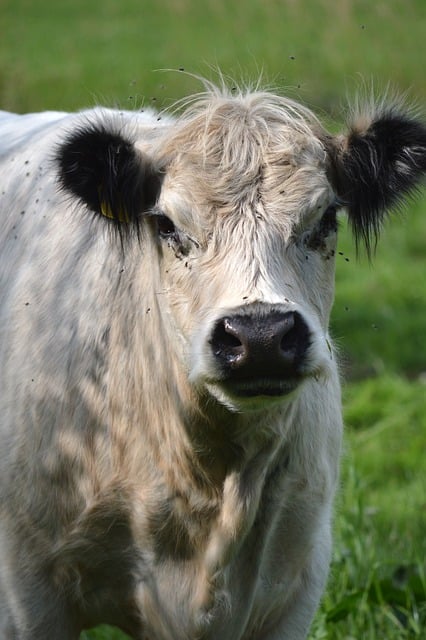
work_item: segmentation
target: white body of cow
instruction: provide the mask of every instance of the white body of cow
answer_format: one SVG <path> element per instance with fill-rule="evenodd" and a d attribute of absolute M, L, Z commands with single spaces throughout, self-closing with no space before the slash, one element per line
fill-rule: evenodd
<path fill-rule="evenodd" d="M 178 117 L 95 110 L 72 115 L 56 113 L 0 117 L 0 457 L 0 637 L 12 640 L 73 640 L 82 629 L 101 623 L 115 624 L 140 640 L 300 640 L 305 638 L 327 578 L 331 545 L 331 508 L 337 481 L 342 428 L 338 371 L 327 327 L 332 303 L 336 234 L 335 211 L 356 178 L 339 157 L 373 126 L 344 139 L 327 136 L 309 111 L 268 93 L 228 95 L 215 89 Z M 375 232 L 379 207 L 371 204 L 370 219 L 353 216 L 355 230 L 368 240 L 371 226 Z M 424 169 L 424 130 L 414 122 L 423 136 L 422 167 L 412 161 L 418 151 L 404 152 L 415 181 Z"/>

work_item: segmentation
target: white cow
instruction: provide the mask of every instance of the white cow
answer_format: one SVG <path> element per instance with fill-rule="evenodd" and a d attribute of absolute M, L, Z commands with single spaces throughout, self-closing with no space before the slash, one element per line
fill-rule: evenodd
<path fill-rule="evenodd" d="M 357 239 L 373 245 L 384 213 L 415 187 L 426 168 L 426 131 L 421 122 L 394 105 L 371 107 L 355 115 L 346 134 L 330 136 L 309 110 L 287 99 L 263 92 L 230 92 L 212 87 L 176 117 L 93 109 L 79 114 L 46 113 L 26 116 L 1 115 L 0 262 L 0 638 L 10 640 L 75 640 L 82 629 L 101 623 L 115 624 L 138 640 L 303 640 L 326 583 L 330 556 L 332 503 L 338 476 L 342 424 L 338 370 L 328 327 L 332 301 L 338 210 L 345 206 Z"/>

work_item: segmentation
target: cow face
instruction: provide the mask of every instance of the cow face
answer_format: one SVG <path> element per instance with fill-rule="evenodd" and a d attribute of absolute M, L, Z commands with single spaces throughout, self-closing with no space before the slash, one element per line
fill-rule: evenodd
<path fill-rule="evenodd" d="M 263 142 L 261 130 L 253 123 L 250 131 L 240 124 L 240 113 L 221 115 L 222 137 L 215 136 L 220 123 L 211 122 L 212 140 L 202 140 L 201 135 L 192 138 L 192 145 L 173 159 L 169 166 L 157 205 L 153 212 L 160 240 L 163 272 L 173 313 L 188 344 L 190 380 L 199 388 L 205 388 L 227 406 L 236 409 L 263 406 L 265 402 L 280 402 L 295 391 L 306 377 L 320 377 L 328 367 L 332 356 L 327 335 L 328 317 L 332 303 L 338 203 L 327 176 L 327 155 L 321 142 L 301 127 L 286 126 L 286 131 L 270 135 L 269 145 Z M 190 131 L 180 131 L 181 142 L 171 144 L 181 149 Z M 224 157 L 227 143 L 230 157 Z"/>
<path fill-rule="evenodd" d="M 332 304 L 338 209 L 346 207 L 357 239 L 363 239 L 369 251 L 376 237 L 385 210 L 413 188 L 425 169 L 425 129 L 421 124 L 392 110 L 381 110 L 357 120 L 347 136 L 328 136 L 311 113 L 295 103 L 267 94 L 257 93 L 244 96 L 208 96 L 168 127 L 149 159 L 141 155 L 129 139 L 95 126 L 71 136 L 59 152 L 62 185 L 118 227 L 121 239 L 139 235 L 143 224 L 157 252 L 165 312 L 172 323 L 181 362 L 192 385 L 212 395 L 231 410 L 253 409 L 291 397 L 308 380 L 321 383 L 335 367 L 327 327 Z"/>

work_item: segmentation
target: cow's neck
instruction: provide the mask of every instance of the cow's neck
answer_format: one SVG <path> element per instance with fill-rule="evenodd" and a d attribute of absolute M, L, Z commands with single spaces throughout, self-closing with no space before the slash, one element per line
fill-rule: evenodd
<path fill-rule="evenodd" d="M 260 512 L 264 513 L 264 496 L 265 486 L 272 471 L 276 466 L 284 448 L 277 445 L 277 435 L 257 434 L 253 431 L 247 439 L 239 437 L 244 427 L 251 430 L 253 426 L 252 421 L 259 426 L 260 416 L 245 421 L 241 413 L 230 416 L 225 414 L 223 424 L 216 424 L 217 432 L 209 424 L 198 424 L 197 432 L 210 447 L 206 454 L 198 457 L 198 461 L 205 474 L 215 487 L 216 496 L 215 508 L 207 525 L 206 535 L 201 537 L 202 541 L 196 552 L 198 556 L 198 578 L 195 582 L 197 587 L 193 597 L 192 609 L 207 612 L 213 609 L 218 595 L 226 584 L 226 568 L 238 554 L 247 539 Z M 236 437 L 232 439 L 229 434 L 233 432 Z M 195 437 L 195 444 L 200 445 Z"/>
<path fill-rule="evenodd" d="M 177 486 L 183 481 L 188 483 L 188 490 L 191 494 L 197 489 L 213 495 L 226 496 L 226 488 L 232 477 L 235 484 L 240 479 L 247 487 L 250 483 L 261 482 L 265 469 L 269 467 L 269 452 L 277 450 L 277 442 L 282 436 L 271 429 L 267 431 L 262 429 L 262 422 L 270 424 L 279 419 L 279 413 L 266 415 L 233 413 L 220 405 L 214 404 L 211 398 L 195 398 L 192 394 L 189 402 L 181 404 L 180 410 L 175 411 L 172 425 L 169 419 L 164 425 L 164 433 L 156 432 L 161 435 L 158 440 L 159 454 L 164 453 L 164 441 L 171 430 L 174 434 L 170 459 L 163 461 L 167 469 L 171 482 Z M 186 473 L 182 475 L 182 467 Z"/>
<path fill-rule="evenodd" d="M 213 572 L 215 566 L 223 563 L 235 540 L 244 538 L 244 530 L 249 530 L 256 514 L 266 477 L 275 463 L 277 452 L 280 448 L 277 444 L 278 434 L 264 431 L 259 427 L 260 418 L 254 414 L 250 416 L 232 413 L 220 406 L 212 407 L 211 399 L 206 402 L 201 401 L 197 406 L 193 398 L 191 406 L 198 409 L 190 411 L 187 407 L 177 415 L 173 431 L 176 435 L 174 446 L 162 462 L 169 491 L 186 497 L 188 511 L 195 513 L 209 505 L 211 516 L 209 526 L 210 534 L 206 556 L 209 567 Z M 164 453 L 163 435 L 158 441 L 159 457 Z M 170 423 L 164 428 L 170 432 Z"/>

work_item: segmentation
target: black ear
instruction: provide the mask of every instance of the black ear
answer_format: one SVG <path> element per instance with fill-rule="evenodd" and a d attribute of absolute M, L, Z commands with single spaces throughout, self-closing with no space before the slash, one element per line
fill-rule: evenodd
<path fill-rule="evenodd" d="M 58 149 L 56 158 L 59 169 L 59 182 L 62 189 L 74 196 L 96 214 L 101 214 L 119 226 L 121 234 L 124 225 L 138 229 L 142 213 L 150 209 L 156 202 L 161 186 L 161 172 L 154 168 L 153 164 L 137 150 L 131 140 L 124 137 L 121 133 L 102 124 L 86 124 L 70 134 Z"/>
<path fill-rule="evenodd" d="M 336 189 L 340 197 L 347 206 L 349 218 L 357 241 L 363 240 L 369 254 L 376 243 L 382 222 L 387 210 L 401 205 L 404 199 L 415 191 L 425 174 L 426 168 L 426 128 L 421 121 L 392 106 L 388 108 L 381 106 L 369 113 L 359 115 L 353 123 L 347 136 L 339 139 L 334 151 L 334 166 Z"/>

